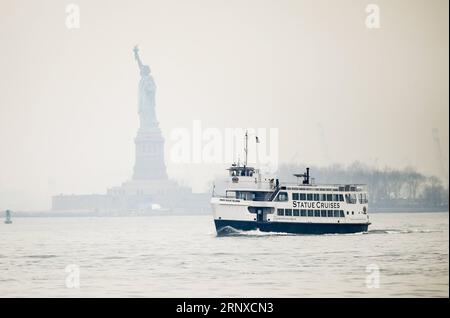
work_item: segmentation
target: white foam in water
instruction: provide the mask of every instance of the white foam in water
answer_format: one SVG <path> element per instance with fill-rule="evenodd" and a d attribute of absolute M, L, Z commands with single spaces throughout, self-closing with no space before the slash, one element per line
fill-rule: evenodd
<path fill-rule="evenodd" d="M 255 236 L 282 236 L 294 235 L 296 234 L 292 234 L 283 232 L 264 232 L 259 230 L 259 229 L 255 230 L 251 230 L 247 231 L 241 230 L 236 229 L 230 226 L 226 226 L 219 231 L 218 235 L 221 236 L 246 236 L 250 237 Z"/>
<path fill-rule="evenodd" d="M 354 233 L 334 233 L 324 234 L 320 234 L 318 235 L 331 236 L 352 236 L 359 235 L 368 234 L 368 232 L 358 232 Z"/>
<path fill-rule="evenodd" d="M 400 234 L 423 233 L 429 233 L 440 232 L 435 230 L 422 229 L 407 229 L 403 230 L 397 229 L 382 229 L 370 230 L 365 232 L 349 233 L 340 233 L 318 234 L 298 234 L 282 232 L 265 232 L 258 230 L 260 229 L 247 231 L 236 229 L 230 226 L 225 226 L 227 227 L 222 228 L 219 234 L 217 235 L 222 236 L 228 235 L 229 236 L 282 236 L 305 235 L 309 235 L 338 236 L 353 236 L 357 235 L 378 234 Z"/>
<path fill-rule="evenodd" d="M 371 230 L 367 232 L 364 233 L 367 234 L 402 234 L 421 233 L 431 233 L 438 232 L 440 231 L 425 229 L 402 229 L 404 230 L 398 229 L 384 229 L 386 230 L 380 229 L 376 229 L 378 230 Z"/>

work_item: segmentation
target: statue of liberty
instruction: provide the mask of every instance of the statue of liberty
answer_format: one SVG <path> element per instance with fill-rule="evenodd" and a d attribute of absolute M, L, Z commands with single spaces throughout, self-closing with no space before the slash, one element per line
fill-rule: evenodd
<path fill-rule="evenodd" d="M 139 50 L 136 45 L 133 51 L 140 71 L 140 75 L 138 101 L 138 112 L 140 120 L 140 124 L 135 141 L 135 162 L 133 174 L 133 180 L 167 180 L 167 175 L 164 157 L 164 140 L 156 118 L 155 109 L 155 100 L 156 86 L 148 65 L 143 65 L 138 54 Z"/>
<path fill-rule="evenodd" d="M 138 46 L 135 46 L 133 50 L 136 61 L 137 61 L 140 72 L 141 78 L 139 83 L 138 108 L 138 112 L 140 119 L 140 128 L 148 128 L 157 127 L 158 124 L 156 119 L 155 108 L 155 100 L 156 86 L 153 77 L 152 78 L 150 67 L 147 65 L 143 65 L 138 54 L 139 50 Z"/>

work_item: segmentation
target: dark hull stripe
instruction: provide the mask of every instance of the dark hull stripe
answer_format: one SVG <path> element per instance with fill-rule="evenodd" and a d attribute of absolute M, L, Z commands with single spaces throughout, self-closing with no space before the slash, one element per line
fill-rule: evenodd
<path fill-rule="evenodd" d="M 246 231 L 253 230 L 259 230 L 263 232 L 277 232 L 301 234 L 340 234 L 351 233 L 366 232 L 368 229 L 369 223 L 363 224 L 348 224 L 342 223 L 338 224 L 322 223 L 301 223 L 279 222 L 265 222 L 247 221 L 225 220 L 215 220 L 216 229 L 218 234 L 226 234 L 227 228 L 231 227 L 237 230 L 242 230 Z"/>

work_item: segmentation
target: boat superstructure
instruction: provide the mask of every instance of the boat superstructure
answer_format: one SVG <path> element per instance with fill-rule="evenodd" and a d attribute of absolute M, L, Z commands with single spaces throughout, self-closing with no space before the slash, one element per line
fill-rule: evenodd
<path fill-rule="evenodd" d="M 258 230 L 266 232 L 280 232 L 310 234 L 343 233 L 353 233 L 367 231 L 370 224 L 368 212 L 368 196 L 366 186 L 359 184 L 313 184 L 309 168 L 303 174 L 294 174 L 297 178 L 297 183 L 280 183 L 278 179 L 263 177 L 258 169 L 245 165 L 233 164 L 228 170 L 229 174 L 225 194 L 221 195 L 213 194 L 211 201 L 215 225 L 218 233 L 226 232 L 230 228 L 241 230 Z"/>

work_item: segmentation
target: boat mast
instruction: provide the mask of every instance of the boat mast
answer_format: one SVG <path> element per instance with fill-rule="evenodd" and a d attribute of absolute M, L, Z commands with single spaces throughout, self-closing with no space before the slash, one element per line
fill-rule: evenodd
<path fill-rule="evenodd" d="M 245 137 L 245 150 L 244 148 L 245 152 L 245 166 L 247 166 L 248 156 L 248 130 L 246 130 Z"/>

